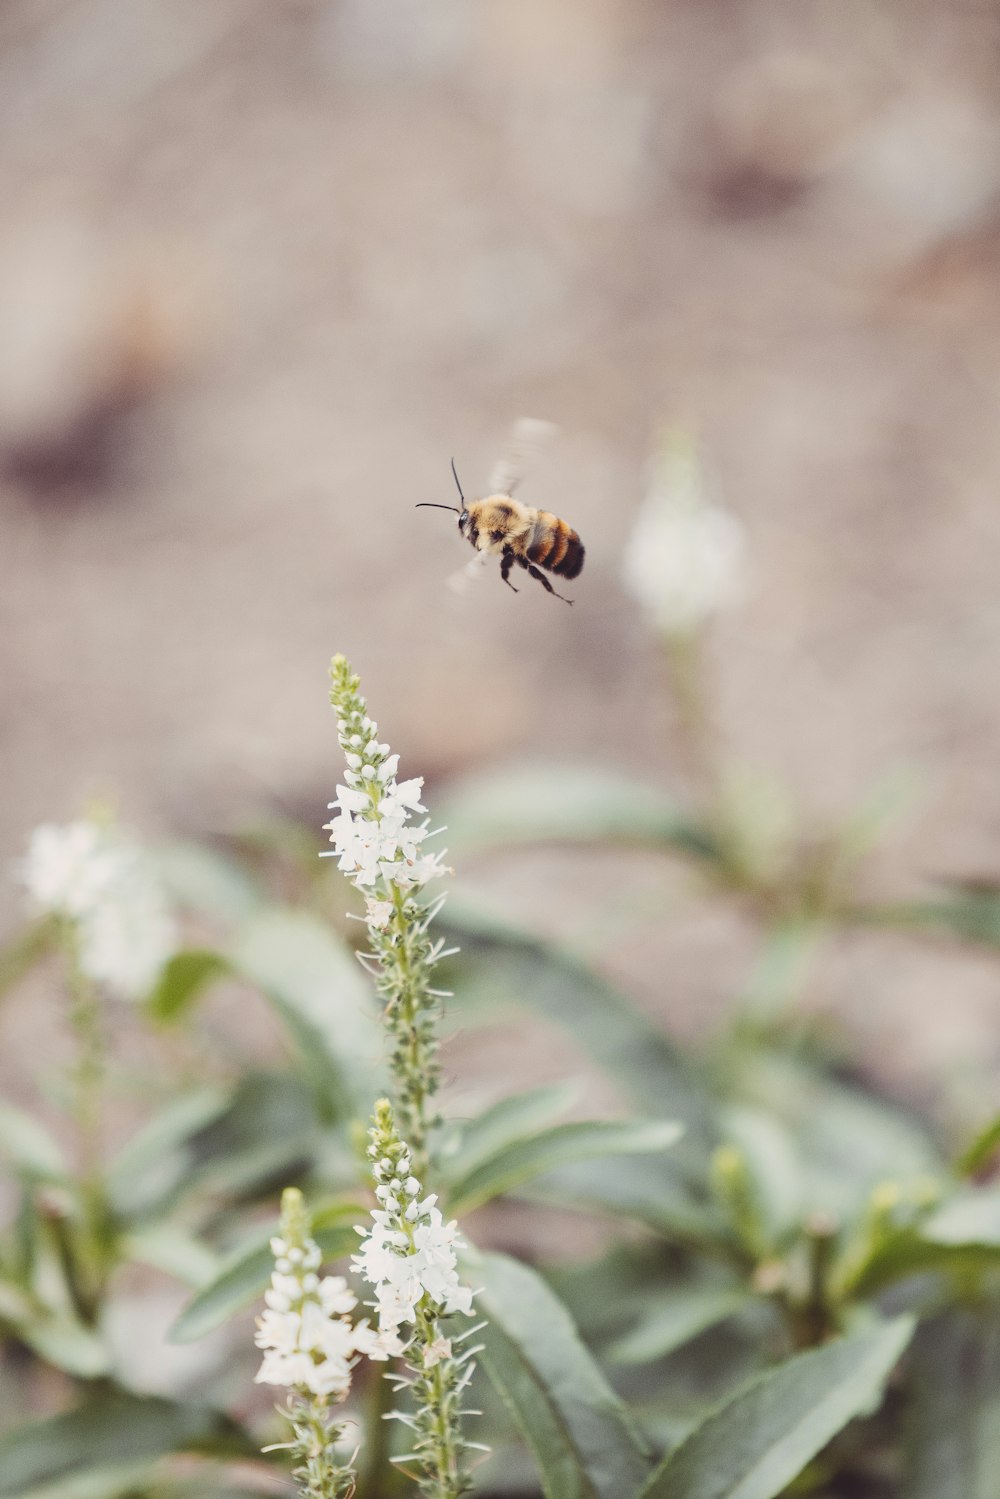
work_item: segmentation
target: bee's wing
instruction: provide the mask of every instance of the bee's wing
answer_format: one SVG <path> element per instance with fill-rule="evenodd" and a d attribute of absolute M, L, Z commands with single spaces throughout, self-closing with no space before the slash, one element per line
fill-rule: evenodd
<path fill-rule="evenodd" d="M 476 579 L 481 576 L 488 559 L 486 555 L 478 553 L 466 563 L 464 567 L 450 574 L 446 580 L 446 585 L 456 597 L 465 597 L 470 591 Z"/>
<path fill-rule="evenodd" d="M 494 466 L 489 478 L 489 493 L 494 494 L 512 495 L 521 481 L 528 466 L 538 452 L 557 430 L 553 423 L 539 419 L 523 417 L 513 423 L 503 454 Z"/>

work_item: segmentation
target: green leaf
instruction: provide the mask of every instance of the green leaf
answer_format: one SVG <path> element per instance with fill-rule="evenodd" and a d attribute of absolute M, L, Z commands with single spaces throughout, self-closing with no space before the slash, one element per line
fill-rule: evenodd
<path fill-rule="evenodd" d="M 644 1225 L 673 1242 L 726 1250 L 733 1248 L 733 1236 L 716 1203 L 696 1187 L 675 1160 L 683 1141 L 665 1157 L 621 1157 L 610 1160 L 577 1161 L 548 1171 L 542 1181 L 525 1183 L 518 1191 L 519 1196 L 625 1219 Z"/>
<path fill-rule="evenodd" d="M 58 1477 L 19 1491 L 12 1499 L 127 1499 L 133 1499 L 138 1494 L 144 1495 L 154 1487 L 157 1476 L 155 1461 L 141 1460 L 137 1462 L 108 1463 L 78 1471 L 74 1470 L 62 1474 Z"/>
<path fill-rule="evenodd" d="M 995 1306 L 969 1310 L 953 1308 L 921 1326 L 914 1341 L 910 1363 L 911 1402 L 908 1414 L 905 1471 L 901 1499 L 996 1499 L 1000 1466 L 1000 1315 Z"/>
<path fill-rule="evenodd" d="M 578 1083 L 572 1081 L 548 1085 L 502 1099 L 473 1119 L 447 1127 L 436 1153 L 445 1174 L 453 1180 L 463 1176 L 485 1162 L 505 1146 L 534 1132 L 569 1107 L 579 1092 Z"/>
<path fill-rule="evenodd" d="M 451 852 L 463 852 L 485 847 L 552 841 L 668 846 L 699 859 L 720 858 L 719 842 L 710 828 L 685 812 L 664 792 L 604 769 L 546 763 L 502 768 L 466 780 L 453 789 L 441 810 L 441 819 L 447 827 Z"/>
<path fill-rule="evenodd" d="M 201 1288 L 213 1277 L 218 1267 L 218 1256 L 190 1233 L 178 1225 L 164 1220 L 144 1226 L 129 1235 L 125 1243 L 125 1250 L 130 1259 L 153 1267 L 194 1288 Z"/>
<path fill-rule="evenodd" d="M 489 909 L 451 898 L 442 919 L 460 937 L 468 965 L 462 972 L 474 983 L 487 983 L 492 996 L 513 999 L 536 1010 L 543 1018 L 566 1029 L 578 1045 L 614 1077 L 631 1103 L 648 1116 L 668 1115 L 683 1124 L 686 1134 L 677 1147 L 676 1158 L 703 1180 L 707 1156 L 716 1138 L 710 1095 L 665 1034 L 632 1007 L 628 1000 L 578 959 L 545 942 L 497 921 Z"/>
<path fill-rule="evenodd" d="M 209 1408 L 132 1394 L 116 1388 L 98 1390 L 74 1411 L 19 1427 L 0 1440 L 0 1492 L 8 1499 L 19 1499 L 25 1492 L 88 1468 L 142 1462 L 170 1452 L 194 1452 L 234 1458 L 259 1456 L 252 1440 L 230 1418 Z"/>
<path fill-rule="evenodd" d="M 624 1364 L 644 1364 L 665 1357 L 706 1330 L 735 1315 L 753 1303 L 755 1298 L 748 1292 L 740 1289 L 694 1286 L 650 1296 L 643 1309 L 642 1318 L 633 1330 L 612 1344 L 608 1354 L 613 1361 Z"/>
<path fill-rule="evenodd" d="M 373 993 L 353 955 L 320 920 L 306 912 L 268 908 L 242 927 L 230 955 L 233 969 L 265 994 L 292 1034 L 307 1073 L 328 1117 L 336 1100 L 351 1100 L 350 1106 L 367 1109 L 373 1086 L 373 1072 L 381 1044 L 375 1022 Z"/>
<path fill-rule="evenodd" d="M 55 1316 L 42 1316 L 23 1323 L 17 1330 L 18 1336 L 47 1362 L 78 1378 L 93 1379 L 108 1373 L 111 1366 L 109 1353 L 97 1332 L 72 1319 Z"/>
<path fill-rule="evenodd" d="M 637 1492 L 650 1468 L 627 1412 L 582 1344 L 566 1308 L 532 1269 L 504 1256 L 469 1254 L 467 1275 L 481 1289 L 476 1305 L 489 1320 L 480 1337 L 484 1345 L 480 1360 L 536 1458 L 546 1499 L 618 1499 Z"/>
<path fill-rule="evenodd" d="M 0 997 L 4 996 L 54 945 L 55 924 L 47 917 L 22 928 L 7 944 L 0 948 Z"/>
<path fill-rule="evenodd" d="M 191 1182 L 191 1174 L 195 1161 L 195 1139 L 202 1131 L 221 1118 L 232 1102 L 226 1090 L 218 1087 L 204 1087 L 173 1099 L 144 1124 L 120 1152 L 109 1167 L 106 1178 L 108 1195 L 117 1212 L 126 1217 L 137 1217 L 161 1208 L 180 1188 Z"/>
<path fill-rule="evenodd" d="M 920 1235 L 926 1241 L 941 1245 L 970 1245 L 1000 1247 L 1000 1187 L 986 1187 L 977 1189 L 971 1188 L 958 1192 L 921 1224 Z"/>
<path fill-rule="evenodd" d="M 905 1316 L 797 1356 L 749 1382 L 667 1456 L 642 1491 L 642 1499 L 775 1499 L 849 1421 L 876 1408 L 885 1381 L 913 1333 L 914 1319 Z"/>
<path fill-rule="evenodd" d="M 161 971 L 159 978 L 147 1002 L 147 1007 L 154 1018 L 163 1022 L 172 1022 L 182 1016 L 209 985 L 230 970 L 224 955 L 207 948 L 183 949 L 174 954 Z"/>
<path fill-rule="evenodd" d="M 764 1029 L 780 1024 L 802 995 L 818 951 L 829 935 L 829 921 L 813 915 L 796 915 L 779 919 L 764 933 L 761 948 L 739 1000 L 740 1021 L 756 1028 Z"/>
<path fill-rule="evenodd" d="M 0 1280 L 0 1323 L 47 1362 L 78 1378 L 91 1379 L 107 1373 L 110 1363 L 108 1351 L 98 1333 L 80 1322 L 70 1306 L 49 1307 L 20 1284 L 10 1280 Z"/>
<path fill-rule="evenodd" d="M 495 1154 L 450 1184 L 448 1196 L 449 1212 L 461 1217 L 486 1202 L 558 1166 L 572 1162 L 610 1156 L 660 1152 L 675 1144 L 682 1132 L 681 1126 L 667 1121 L 585 1121 L 554 1126 L 504 1146 Z"/>
<path fill-rule="evenodd" d="M 819 1209 L 847 1219 L 856 1215 L 875 1186 L 887 1180 L 900 1181 L 938 1173 L 943 1165 L 922 1119 L 859 1085 L 842 1080 L 812 1061 L 773 1049 L 745 1046 L 734 1057 L 733 1093 L 771 1114 L 793 1139 L 802 1167 L 801 1189 L 806 1210 Z"/>
<path fill-rule="evenodd" d="M 44 1127 L 30 1115 L 13 1104 L 0 1101 L 0 1151 L 18 1175 L 39 1182 L 64 1182 L 67 1176 L 67 1165 L 61 1148 Z"/>
<path fill-rule="evenodd" d="M 269 1246 L 270 1238 L 277 1233 L 279 1224 L 275 1221 L 256 1233 L 222 1261 L 215 1274 L 186 1306 L 170 1330 L 169 1338 L 174 1344 L 194 1341 L 212 1331 L 247 1306 L 262 1298 L 274 1266 L 274 1257 Z M 327 1261 L 340 1259 L 356 1248 L 359 1240 L 353 1225 L 367 1216 L 366 1209 L 354 1202 L 340 1204 L 338 1215 L 328 1206 L 323 1215 L 323 1226 L 314 1227 L 314 1235 Z"/>
<path fill-rule="evenodd" d="M 770 1114 L 761 1109 L 736 1106 L 723 1111 L 720 1127 L 725 1143 L 734 1145 L 741 1152 L 753 1195 L 753 1202 L 768 1250 L 775 1251 L 796 1229 L 806 1207 L 803 1197 L 802 1168 L 792 1133 Z"/>
<path fill-rule="evenodd" d="M 892 905 L 864 907 L 859 913 L 860 918 L 868 923 L 926 933 L 931 936 L 952 937 L 991 948 L 1000 947 L 1000 882 L 988 880 L 974 881 L 955 881 L 943 887 L 939 894 L 925 899 Z"/>
<path fill-rule="evenodd" d="M 226 926 L 244 921 L 265 904 L 262 892 L 237 863 L 218 850 L 201 843 L 176 842 L 160 846 L 156 851 L 156 862 L 168 891 L 176 903 L 201 913 Z"/>
<path fill-rule="evenodd" d="M 237 1196 L 251 1195 L 282 1185 L 278 1178 L 289 1180 L 308 1165 L 320 1141 L 314 1096 L 301 1080 L 288 1074 L 249 1073 L 241 1076 L 225 1111 L 191 1138 L 192 1166 L 183 1190 L 203 1194 L 224 1194 L 230 1201 Z"/>
<path fill-rule="evenodd" d="M 1000 1149 L 1000 1115 L 989 1121 L 978 1133 L 954 1163 L 957 1174 L 970 1177 L 974 1176 L 992 1163 Z"/>

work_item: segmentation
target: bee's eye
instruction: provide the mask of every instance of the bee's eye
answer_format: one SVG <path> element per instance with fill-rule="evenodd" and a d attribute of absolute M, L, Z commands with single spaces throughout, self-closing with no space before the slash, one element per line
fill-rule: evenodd
<path fill-rule="evenodd" d="M 491 533 L 491 539 L 495 542 L 499 542 L 503 540 L 504 536 L 504 532 L 501 530 L 493 530 Z"/>

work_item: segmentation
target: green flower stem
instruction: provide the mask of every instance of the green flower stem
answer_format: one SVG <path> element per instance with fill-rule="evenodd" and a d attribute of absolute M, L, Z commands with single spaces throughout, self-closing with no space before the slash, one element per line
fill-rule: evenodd
<path fill-rule="evenodd" d="M 386 923 L 368 921 L 370 951 L 362 958 L 375 980 L 385 1026 L 391 1040 L 390 1063 L 402 1128 L 411 1149 L 415 1174 L 425 1181 L 428 1174 L 428 1136 L 435 1121 L 430 1105 L 439 1083 L 438 1030 L 442 998 L 432 987 L 432 972 L 444 945 L 428 936 L 428 928 L 438 904 L 422 905 L 419 898 L 420 886 L 409 885 L 408 879 L 381 872 L 375 884 L 357 885 L 367 898 L 389 903 L 391 910 Z M 378 745 L 358 676 L 342 654 L 332 660 L 330 701 L 338 714 L 338 735 L 348 761 L 348 782 L 368 799 L 362 817 L 376 826 L 384 821 L 380 806 L 388 790 L 381 770 L 387 761 L 388 745 Z M 358 761 L 363 758 L 366 770 L 358 770 Z M 401 876 L 406 872 L 400 859 Z"/>
<path fill-rule="evenodd" d="M 384 1372 L 371 1363 L 365 1403 L 364 1442 L 359 1455 L 358 1490 L 362 1496 L 374 1495 L 381 1499 L 386 1499 L 399 1488 L 399 1475 L 390 1462 L 390 1447 L 391 1423 L 386 1419 L 393 1405 L 394 1394 L 390 1383 Z"/>
<path fill-rule="evenodd" d="M 664 643 L 682 750 L 692 783 L 715 804 L 720 778 L 718 732 L 710 711 L 706 689 L 702 638 L 696 633 L 666 636 Z"/>
<path fill-rule="evenodd" d="M 395 952 L 402 982 L 398 999 L 399 1015 L 399 1054 L 396 1074 L 403 1133 L 411 1147 L 414 1174 L 422 1181 L 426 1179 L 428 1167 L 428 1102 L 436 1090 L 438 1078 L 438 1042 L 435 1029 L 420 1025 L 421 1016 L 431 1010 L 436 1014 L 437 1006 L 428 1004 L 425 984 L 420 984 L 415 977 L 412 948 L 416 932 L 407 913 L 408 899 L 398 886 L 393 886 L 394 913 L 392 922 L 397 941 Z"/>
<path fill-rule="evenodd" d="M 335 1444 L 340 1435 L 341 1424 L 331 1419 L 330 1400 L 317 1396 L 307 1398 L 292 1396 L 285 1407 L 278 1408 L 292 1429 L 292 1441 L 275 1445 L 289 1449 L 295 1462 L 292 1472 L 303 1499 L 352 1499 L 356 1486 L 355 1474 L 350 1464 L 341 1464 L 335 1456 Z"/>
<path fill-rule="evenodd" d="M 413 1436 L 411 1458 L 420 1468 L 412 1475 L 426 1499 L 457 1499 L 471 1487 L 462 1459 L 467 1447 L 461 1428 L 461 1392 L 467 1373 L 449 1351 L 441 1351 L 442 1325 L 434 1303 L 425 1291 L 415 1306 L 414 1330 L 407 1357 L 408 1374 L 395 1377 L 398 1387 L 408 1387 L 416 1410 L 406 1423 Z M 388 1099 L 376 1101 L 369 1156 L 377 1161 L 391 1161 L 393 1171 L 401 1177 L 409 1174 L 399 1163 L 408 1158 L 412 1172 L 413 1153 L 410 1144 L 401 1140 Z M 404 1259 L 416 1250 L 416 1224 L 403 1213 L 393 1219 L 408 1243 L 400 1249 Z M 405 1459 L 397 1462 L 404 1471 L 411 1471 Z M 435 1358 L 428 1365 L 427 1356 L 433 1349 Z"/>
<path fill-rule="evenodd" d="M 77 1056 L 73 1072 L 73 1110 L 80 1152 L 80 1168 L 84 1181 L 90 1181 L 99 1175 L 102 1153 L 101 1093 L 105 1067 L 105 1049 L 99 1000 L 95 985 L 83 974 L 78 965 L 70 936 L 66 944 L 69 950 L 69 967 L 70 1021 L 76 1038 Z"/>
<path fill-rule="evenodd" d="M 430 1450 L 426 1458 L 428 1471 L 423 1487 L 427 1499 L 457 1499 L 469 1486 L 461 1464 L 461 1439 L 459 1434 L 454 1385 L 454 1366 L 450 1359 L 444 1359 L 428 1370 L 418 1370 L 414 1380 L 414 1392 L 421 1408 L 429 1417 L 427 1422 Z M 423 1308 L 417 1307 L 417 1343 L 428 1349 L 440 1335 L 438 1321 Z"/>
<path fill-rule="evenodd" d="M 110 1263 L 112 1231 L 103 1175 L 102 1093 L 106 1069 L 106 1048 L 99 994 L 95 984 L 82 971 L 77 960 L 73 928 L 66 923 L 61 936 L 67 959 L 70 1022 L 76 1039 L 77 1055 L 72 1072 L 72 1110 L 79 1147 L 79 1179 L 83 1234 L 73 1239 L 74 1254 L 67 1248 L 65 1268 L 73 1299 L 83 1319 L 93 1321 L 97 1316 Z"/>

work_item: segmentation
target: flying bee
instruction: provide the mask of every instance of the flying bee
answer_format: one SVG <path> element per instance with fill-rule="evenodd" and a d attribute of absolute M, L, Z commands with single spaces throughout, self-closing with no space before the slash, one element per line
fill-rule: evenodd
<path fill-rule="evenodd" d="M 443 508 L 457 512 L 459 530 L 481 556 L 499 555 L 502 581 L 518 592 L 509 575 L 514 565 L 522 567 L 550 593 L 571 605 L 573 601 L 557 593 L 540 568 L 569 579 L 578 577 L 585 561 L 585 550 L 578 534 L 567 522 L 550 512 L 527 506 L 512 497 L 520 478 L 511 466 L 499 465 L 493 476 L 505 478 L 507 482 L 494 486 L 499 491 L 469 503 L 465 500 L 453 458 L 450 464 L 461 501 L 461 508 L 424 502 L 416 507 Z M 534 423 L 532 427 L 544 429 L 548 424 Z M 527 424 L 521 423 L 521 437 Z"/>

